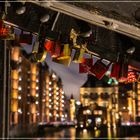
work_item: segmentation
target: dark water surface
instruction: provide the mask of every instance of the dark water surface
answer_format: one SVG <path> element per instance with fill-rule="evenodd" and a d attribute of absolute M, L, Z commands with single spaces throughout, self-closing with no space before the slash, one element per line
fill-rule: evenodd
<path fill-rule="evenodd" d="M 119 138 L 120 137 L 115 136 L 115 130 L 109 130 L 109 128 L 106 132 L 106 130 L 102 131 L 98 130 L 86 130 L 88 129 L 79 130 L 74 127 L 67 128 L 53 127 L 47 127 L 47 128 L 37 131 L 39 132 L 34 135 L 34 137 L 37 137 L 33 139 L 35 140 L 39 140 L 43 139 L 50 140 L 56 139 L 54 140 L 74 140 L 78 139 L 85 140 L 100 139 L 109 140 L 118 140 L 122 139 L 129 140 L 138 140 L 139 138 L 135 136 Z"/>

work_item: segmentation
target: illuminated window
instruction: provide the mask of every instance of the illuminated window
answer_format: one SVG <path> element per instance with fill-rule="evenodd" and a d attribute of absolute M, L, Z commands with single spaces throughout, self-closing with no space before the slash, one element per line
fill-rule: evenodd
<path fill-rule="evenodd" d="M 37 101 L 34 103 L 38 104 L 40 102 Z"/>
<path fill-rule="evenodd" d="M 19 85 L 18 90 L 21 91 L 22 89 L 21 85 L 20 87 Z"/>
<path fill-rule="evenodd" d="M 19 107 L 18 112 L 18 113 L 22 114 L 22 111 Z"/>
<path fill-rule="evenodd" d="M 36 97 L 39 97 L 39 94 L 36 94 Z"/>
<path fill-rule="evenodd" d="M 19 78 L 19 81 L 23 80 L 22 79 L 21 75 Z"/>
<path fill-rule="evenodd" d="M 51 89 L 53 88 L 49 88 L 49 91 L 53 90 Z"/>
<path fill-rule="evenodd" d="M 12 70 L 11 75 L 12 79 L 18 79 L 19 75 L 18 71 L 14 70 Z"/>
<path fill-rule="evenodd" d="M 18 96 L 18 99 L 21 100 L 21 96 Z"/>
<path fill-rule="evenodd" d="M 56 76 L 53 72 L 52 77 L 53 78 L 54 78 L 55 80 Z"/>

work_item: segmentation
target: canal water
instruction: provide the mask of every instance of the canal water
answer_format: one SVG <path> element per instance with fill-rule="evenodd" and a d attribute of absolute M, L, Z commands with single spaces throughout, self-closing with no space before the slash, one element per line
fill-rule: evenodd
<path fill-rule="evenodd" d="M 48 140 L 54 140 L 52 139 L 59 140 L 74 140 L 78 139 L 85 140 L 100 139 L 109 140 L 115 139 L 113 140 L 118 140 L 123 139 L 121 138 L 117 137 L 116 138 L 114 134 L 112 134 L 111 130 L 106 131 L 94 130 L 95 131 L 91 130 L 83 129 L 84 130 L 79 130 L 74 127 L 67 128 L 57 127 L 49 127 L 38 131 L 33 137 L 37 137 L 33 139 L 36 140 L 41 140 L 42 138 Z M 127 137 L 128 136 L 122 138 L 126 140 L 138 140 L 139 138 L 135 136 Z"/>

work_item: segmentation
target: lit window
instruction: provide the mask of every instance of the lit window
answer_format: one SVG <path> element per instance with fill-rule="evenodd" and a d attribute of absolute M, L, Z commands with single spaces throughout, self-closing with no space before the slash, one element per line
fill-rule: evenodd
<path fill-rule="evenodd" d="M 81 124 L 80 127 L 83 128 L 83 124 Z"/>
<path fill-rule="evenodd" d="M 53 88 L 49 88 L 49 91 L 53 90 L 51 89 Z"/>
<path fill-rule="evenodd" d="M 64 91 L 62 91 L 62 94 L 64 94 Z"/>
<path fill-rule="evenodd" d="M 21 91 L 22 89 L 21 85 L 20 87 L 19 85 L 18 90 Z"/>
<path fill-rule="evenodd" d="M 92 112 L 89 110 L 87 110 L 86 113 L 89 114 Z"/>
<path fill-rule="evenodd" d="M 18 113 L 22 114 L 22 111 L 19 107 L 18 112 Z"/>
<path fill-rule="evenodd" d="M 21 96 L 18 96 L 18 99 L 21 100 Z"/>
<path fill-rule="evenodd" d="M 39 81 L 37 78 L 36 80 L 37 84 Z"/>
<path fill-rule="evenodd" d="M 50 102 L 53 100 L 49 99 L 49 103 Z"/>
<path fill-rule="evenodd" d="M 53 78 L 54 78 L 55 80 L 56 76 L 53 72 L 52 77 Z"/>
<path fill-rule="evenodd" d="M 49 109 L 50 108 L 53 106 L 49 105 Z"/>
<path fill-rule="evenodd" d="M 56 87 L 56 90 L 59 90 L 59 87 Z"/>
<path fill-rule="evenodd" d="M 62 103 L 64 103 L 64 100 L 62 100 Z"/>
<path fill-rule="evenodd" d="M 76 104 L 79 105 L 81 104 L 80 101 L 77 101 Z"/>
<path fill-rule="evenodd" d="M 56 92 L 56 95 L 59 95 L 59 92 Z"/>
<path fill-rule="evenodd" d="M 40 88 L 37 86 L 36 89 L 37 90 Z"/>
<path fill-rule="evenodd" d="M 39 97 L 39 94 L 36 94 L 36 97 Z"/>
<path fill-rule="evenodd" d="M 38 104 L 40 102 L 36 101 L 35 104 Z"/>
<path fill-rule="evenodd" d="M 58 98 L 60 97 L 56 97 L 56 100 L 60 99 Z"/>
<path fill-rule="evenodd" d="M 23 80 L 22 79 L 21 75 L 19 78 L 19 81 Z"/>
<path fill-rule="evenodd" d="M 126 109 L 125 105 L 124 107 L 123 105 L 123 109 Z"/>
<path fill-rule="evenodd" d="M 50 114 L 49 112 L 49 116 L 52 116 L 51 112 Z"/>
<path fill-rule="evenodd" d="M 43 99 L 42 102 L 45 102 L 45 99 Z"/>
<path fill-rule="evenodd" d="M 49 82 L 49 85 L 53 84 L 51 83 L 53 82 Z"/>
<path fill-rule="evenodd" d="M 59 117 L 58 113 L 57 115 L 56 113 L 56 117 Z"/>
<path fill-rule="evenodd" d="M 49 94 L 49 96 L 52 96 L 52 94 Z"/>

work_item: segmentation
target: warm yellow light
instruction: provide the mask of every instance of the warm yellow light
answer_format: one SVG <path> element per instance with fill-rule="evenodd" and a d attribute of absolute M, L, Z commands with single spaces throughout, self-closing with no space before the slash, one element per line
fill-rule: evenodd
<path fill-rule="evenodd" d="M 19 78 L 19 74 L 17 70 L 12 70 L 11 74 L 11 78 L 14 79 L 18 79 Z"/>
<path fill-rule="evenodd" d="M 55 80 L 56 76 L 53 72 L 52 77 L 53 78 L 54 78 Z"/>
<path fill-rule="evenodd" d="M 18 101 L 16 100 L 11 100 L 11 111 L 13 112 L 17 112 L 18 108 Z"/>
<path fill-rule="evenodd" d="M 86 113 L 89 114 L 92 112 L 89 110 L 87 110 Z"/>
<path fill-rule="evenodd" d="M 38 104 L 40 102 L 37 101 L 34 103 Z"/>
<path fill-rule="evenodd" d="M 49 91 L 53 90 L 51 89 L 53 88 L 49 88 Z"/>
<path fill-rule="evenodd" d="M 22 81 L 22 77 L 20 75 L 19 80 L 20 81 Z"/>
<path fill-rule="evenodd" d="M 13 89 L 11 93 L 11 98 L 16 99 L 18 98 L 18 91 Z"/>
<path fill-rule="evenodd" d="M 36 94 L 36 97 L 39 97 L 39 94 Z"/>
<path fill-rule="evenodd" d="M 22 89 L 21 85 L 20 87 L 19 85 L 18 90 L 21 91 Z"/>
<path fill-rule="evenodd" d="M 31 67 L 31 72 L 32 74 L 36 74 L 37 70 L 36 64 L 33 64 L 32 62 Z"/>
<path fill-rule="evenodd" d="M 18 113 L 22 114 L 22 111 L 19 107 L 18 112 Z"/>
<path fill-rule="evenodd" d="M 21 96 L 18 96 L 18 99 L 21 100 Z"/>
<path fill-rule="evenodd" d="M 12 47 L 11 55 L 11 59 L 15 61 L 18 61 L 19 59 L 20 49 L 18 47 L 14 47 L 13 49 Z"/>

